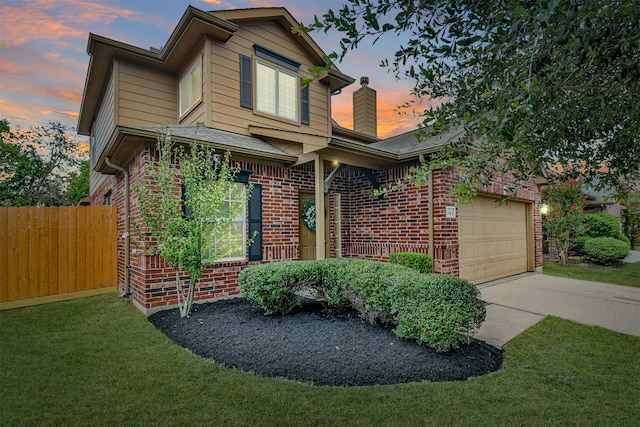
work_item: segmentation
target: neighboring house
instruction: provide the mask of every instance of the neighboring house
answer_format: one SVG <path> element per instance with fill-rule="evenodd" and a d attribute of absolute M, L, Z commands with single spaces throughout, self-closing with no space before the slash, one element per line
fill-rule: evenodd
<path fill-rule="evenodd" d="M 453 133 L 419 145 L 412 132 L 383 140 L 376 136 L 376 94 L 364 77 L 354 96 L 354 130 L 342 128 L 331 120 L 331 96 L 355 82 L 334 66 L 307 87 L 300 85 L 309 68 L 323 64 L 323 52 L 308 35 L 292 35 L 290 28 L 299 24 L 284 7 L 205 12 L 189 6 L 163 48 L 146 50 L 92 34 L 87 45 L 90 60 L 78 125 L 78 133 L 91 136 L 91 203 L 119 205 L 119 289 L 131 293 L 134 301 L 146 314 L 176 303 L 173 274 L 160 257 L 147 255 L 129 241 L 127 217 L 137 218 L 139 213 L 133 185 L 155 152 L 156 132 L 167 124 L 174 141 L 189 143 L 193 140 L 232 152 L 232 157 L 244 171 L 237 185 L 254 184 L 246 216 L 238 219 L 247 233 L 260 232 L 250 247 L 240 243 L 235 257 L 214 262 L 203 276 L 197 290 L 198 301 L 240 294 L 236 274 L 246 266 L 265 262 L 333 257 L 358 257 L 386 261 L 391 252 L 410 251 L 431 254 L 436 272 L 459 275 L 477 283 L 541 268 L 542 262 L 540 198 L 535 182 L 523 184 L 512 201 L 499 207 L 495 202 L 509 183 L 498 180 L 470 205 L 457 207 L 449 191 L 458 178 L 454 170 L 436 170 L 429 185 L 376 197 L 373 190 L 402 178 L 410 168 L 458 135 Z M 300 219 L 307 201 L 314 199 L 319 217 L 313 234 Z"/>
<path fill-rule="evenodd" d="M 602 213 L 612 215 L 617 217 L 622 222 L 624 217 L 623 213 L 625 206 L 614 198 L 614 191 L 608 188 L 602 189 L 596 189 L 599 181 L 595 179 L 593 183 L 585 183 L 583 188 L 585 193 L 586 203 L 584 211 L 587 213 Z"/>

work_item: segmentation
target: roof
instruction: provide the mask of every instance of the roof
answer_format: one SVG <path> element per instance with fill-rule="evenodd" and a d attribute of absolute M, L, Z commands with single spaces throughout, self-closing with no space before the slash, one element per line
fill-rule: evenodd
<path fill-rule="evenodd" d="M 263 153 L 266 157 L 295 159 L 296 158 L 268 143 L 261 138 L 233 133 L 200 125 L 145 125 L 143 126 L 128 126 L 128 130 L 138 130 L 155 134 L 168 130 L 174 140 L 185 142 L 197 141 L 207 143 L 222 149 L 228 149 L 238 153 L 247 154 Z"/>
<path fill-rule="evenodd" d="M 192 49 L 203 37 L 208 36 L 225 43 L 237 32 L 240 23 L 244 21 L 267 20 L 276 21 L 288 31 L 300 25 L 285 8 L 261 8 L 206 12 L 189 5 L 162 49 L 145 49 L 94 34 L 89 34 L 87 52 L 90 57 L 77 124 L 78 134 L 89 135 L 95 115 L 101 101 L 104 87 L 114 57 L 125 58 L 155 68 L 176 73 L 192 53 Z M 340 72 L 333 64 L 330 69 L 319 76 L 320 80 L 328 84 L 332 93 L 351 84 L 356 80 Z M 306 34 L 291 35 L 318 65 L 324 65 L 324 53 L 311 37 Z"/>
<path fill-rule="evenodd" d="M 615 194 L 615 190 L 614 190 L 609 187 L 602 188 L 598 188 L 600 184 L 600 179 L 596 177 L 589 181 L 583 181 L 583 191 L 588 199 L 588 205 L 592 205 L 615 204 L 616 202 L 613 196 Z"/>
<path fill-rule="evenodd" d="M 418 139 L 420 131 L 411 131 L 376 142 L 369 144 L 369 146 L 398 155 L 398 159 L 402 160 L 422 154 L 427 154 L 437 151 L 444 145 L 448 144 L 461 138 L 464 133 L 464 129 L 457 128 L 433 137 L 428 137 L 423 140 Z M 427 132 L 431 129 L 425 129 Z"/>
<path fill-rule="evenodd" d="M 185 144 L 196 142 L 209 145 L 217 149 L 231 152 L 242 157 L 274 161 L 292 165 L 300 161 L 299 155 L 289 153 L 269 143 L 267 138 L 234 133 L 200 125 L 141 125 L 117 126 L 115 133 L 97 164 L 96 170 L 105 173 L 113 172 L 102 157 L 109 157 L 116 163 L 125 164 L 140 146 L 156 140 L 158 133 L 169 132 L 173 141 Z M 369 168 L 382 169 L 393 167 L 400 162 L 415 161 L 423 155 L 437 151 L 453 139 L 459 137 L 462 132 L 451 132 L 421 143 L 417 141 L 416 131 L 412 131 L 374 143 L 367 143 L 355 138 L 344 135 L 334 135 L 327 146 L 318 151 L 325 159 Z"/>

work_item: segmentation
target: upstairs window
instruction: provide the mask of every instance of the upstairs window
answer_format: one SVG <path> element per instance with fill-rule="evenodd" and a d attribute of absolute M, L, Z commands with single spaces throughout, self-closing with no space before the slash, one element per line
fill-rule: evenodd
<path fill-rule="evenodd" d="M 179 85 L 179 97 L 180 103 L 179 108 L 181 117 L 202 99 L 202 57 L 198 57 L 198 58 L 186 74 L 181 79 Z"/>
<path fill-rule="evenodd" d="M 298 121 L 298 81 L 297 77 L 263 63 L 257 61 L 256 66 L 256 110 L 293 121 Z"/>
<path fill-rule="evenodd" d="M 258 45 L 254 45 L 255 55 L 258 59 L 254 62 L 252 58 L 242 55 L 240 57 L 240 102 L 242 107 L 253 109 L 258 112 L 264 113 L 296 122 L 306 125 L 310 125 L 309 96 L 309 88 L 302 85 L 302 79 L 298 75 L 298 71 L 301 64 L 291 59 Z"/>

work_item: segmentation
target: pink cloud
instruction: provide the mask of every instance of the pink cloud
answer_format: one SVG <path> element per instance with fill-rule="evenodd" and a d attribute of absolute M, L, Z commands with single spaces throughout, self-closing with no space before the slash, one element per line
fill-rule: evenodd
<path fill-rule="evenodd" d="M 0 5 L 0 15 L 2 19 L 3 47 L 16 46 L 32 41 L 40 40 L 55 43 L 60 47 L 66 47 L 70 45 L 67 39 L 86 39 L 88 31 L 81 28 L 90 28 L 93 24 L 108 25 L 120 18 L 132 21 L 141 21 L 145 19 L 140 13 L 130 10 L 108 5 L 80 0 L 66 0 L 54 2 L 47 0 L 34 0 L 18 7 L 5 4 Z"/>
<path fill-rule="evenodd" d="M 74 38 L 80 38 L 85 36 L 85 33 L 81 31 L 64 24 L 61 19 L 55 18 L 48 14 L 46 9 L 42 7 L 13 7 L 3 4 L 0 8 L 0 13 L 3 17 L 3 47 L 14 46 L 18 46 L 33 40 L 38 40 L 59 41 L 63 38 L 69 37 Z"/>

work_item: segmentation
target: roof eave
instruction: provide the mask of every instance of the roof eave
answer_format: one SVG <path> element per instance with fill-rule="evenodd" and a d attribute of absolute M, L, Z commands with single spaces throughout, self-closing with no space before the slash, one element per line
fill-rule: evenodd
<path fill-rule="evenodd" d="M 396 161 L 398 160 L 397 154 L 388 151 L 375 148 L 369 146 L 364 144 L 352 141 L 342 138 L 334 136 L 331 139 L 329 143 L 329 147 L 340 148 L 349 150 L 354 152 L 358 152 L 363 154 L 376 156 L 380 157 L 384 159 Z"/>
<path fill-rule="evenodd" d="M 240 147 L 227 144 L 203 140 L 195 140 L 196 142 L 212 146 L 217 149 L 223 150 L 249 157 L 281 162 L 285 164 L 293 164 L 297 160 L 297 156 L 274 153 L 270 153 L 245 147 Z M 122 126 L 116 127 L 116 134 L 113 140 L 119 140 L 124 137 L 144 138 L 149 140 L 149 142 L 155 142 L 157 139 L 157 131 L 152 129 L 141 129 L 136 127 Z M 189 144 L 194 142 L 193 138 L 184 136 L 176 135 L 175 132 L 172 136 L 172 140 L 181 144 Z M 108 148 L 105 152 L 110 152 Z"/>
<path fill-rule="evenodd" d="M 87 52 L 90 57 L 78 119 L 77 132 L 82 135 L 90 135 L 91 127 L 113 58 L 117 56 L 158 67 L 176 71 L 181 62 L 180 60 L 171 60 L 179 53 L 187 50 L 179 48 L 187 31 L 194 33 L 192 38 L 201 39 L 204 35 L 209 35 L 220 41 L 226 42 L 238 30 L 238 25 L 207 13 L 196 8 L 189 6 L 185 12 L 163 48 L 158 51 L 148 50 L 90 33 L 87 46 Z"/>

